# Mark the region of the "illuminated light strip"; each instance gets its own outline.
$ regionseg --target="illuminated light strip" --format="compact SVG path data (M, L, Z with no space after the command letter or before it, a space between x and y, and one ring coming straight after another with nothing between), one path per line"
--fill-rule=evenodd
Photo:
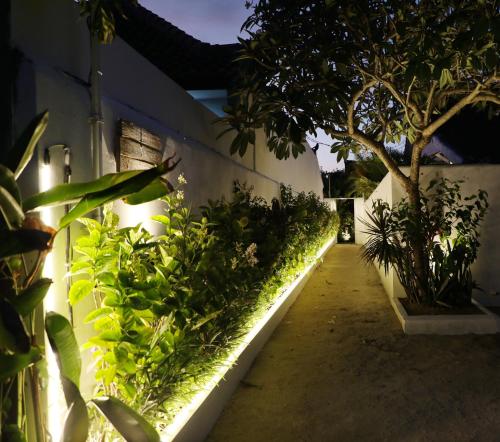
M170 442L178 435L198 409L222 380L252 341L271 319L290 296L296 288L314 267L319 259L320 259L334 242L334 236L323 245L323 246L317 253L309 266L291 283L287 287L275 300L275 301L262 317L258 320L244 337L241 342L229 355L224 363L206 383L198 393L193 397L189 403L183 406L180 412L176 414L173 420L161 433L161 440L165 442Z
M48 376L47 383L47 404L48 430L53 440L57 441L61 440L64 416L66 412L66 406L61 384L58 367L54 353L50 349L50 343L45 335L45 343L47 367ZM50 165L43 164L40 169L39 182L40 191L45 191L52 187L53 183L53 177ZM55 265L53 252L49 252L46 257L42 273L44 277L53 279L55 275ZM51 285L43 302L45 312L50 311L57 310L56 295L53 285ZM51 226L55 225L52 208L45 207L40 210L40 217L44 224Z

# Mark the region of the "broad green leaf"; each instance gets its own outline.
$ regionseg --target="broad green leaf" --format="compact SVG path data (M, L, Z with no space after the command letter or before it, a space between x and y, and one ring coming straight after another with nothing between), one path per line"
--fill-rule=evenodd
M52 283L52 280L47 278L42 278L34 283L9 301L20 315L25 316L32 312L35 308L45 297Z
M53 236L50 233L39 230L31 229L19 229L17 230L0 230L0 259L36 250L45 250L49 248L49 242Z
M124 202L131 205L135 205L140 204L158 199L170 193L174 189L168 181L158 178L157 178L141 190L128 196L124 198Z
M16 179L18 178L31 159L33 155L36 145L43 134L48 124L49 114L47 110L33 119L23 132L13 148L9 151L5 165L13 172Z
M7 299L0 298L0 346L5 347L15 352L28 353L31 347L31 341L23 321L19 314Z
M71 305L74 305L83 299L87 296L92 292L94 286L92 281L86 280L78 280L71 286L68 297L69 297L69 301Z
M14 198L19 204L21 201L21 197L19 188L16 182L15 177L12 171L0 163L0 186L4 187Z
M61 441L64 442L86 442L89 430L89 420L87 406L80 393L78 388L68 379L62 376L61 379L65 393L68 392L67 397L71 398L71 402L69 404L64 424L63 435Z
M166 161L153 168L143 171L136 175L120 183L100 191L85 195L73 209L60 220L60 228L66 227L73 221L100 206L118 199L128 196L141 190L156 178L174 169L179 162L175 162L171 167L168 158Z
M23 207L25 211L32 210L39 207L65 204L77 201L84 196L88 194L98 192L107 189L123 182L141 173L141 170L136 170L105 175L97 180L83 183L75 183L63 184L53 187L47 191L36 194L24 200Z
M21 353L10 355L0 353L0 380L6 379L16 375L18 373L24 369L37 362L43 357L39 349L33 346L28 353Z
M115 428L127 441L142 442L159 442L160 438L154 427L135 411L114 397L102 397L91 400L101 412L110 422Z
M164 215L154 215L156 216L152 216L151 219L158 222L163 224L166 226L170 226L170 218Z
M109 307L103 307L94 310L87 315L84 319L84 323L88 323L93 321L103 316L111 314L113 311L113 309Z
M77 387L79 386L81 367L81 358L77 342L71 325L65 317L55 312L47 312L45 320L45 329L52 349L55 354L61 375L69 379ZM63 383L63 387L66 398L69 404L71 401L67 399L72 393Z
M6 221L7 225L10 229L14 229L16 227L20 227L24 219L24 213L21 207L14 197L8 190L1 186L0 187L0 211Z

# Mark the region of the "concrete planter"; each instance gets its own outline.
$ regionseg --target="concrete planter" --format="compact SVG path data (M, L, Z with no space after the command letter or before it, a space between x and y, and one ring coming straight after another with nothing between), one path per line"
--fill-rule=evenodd
M409 316L400 301L396 298L390 297L391 304L402 326L404 333L409 335L422 334L450 335L473 334L490 334L500 332L500 322L499 318L473 300L472 302L485 314L457 315L427 315Z
M314 271L320 265L322 256L335 244L333 238L319 251L316 261L307 268L276 300L265 316L257 323L234 353L232 359L215 375L213 380L200 392L188 406L184 407L171 424L161 434L161 441L190 442L204 441L209 433L229 399L238 386L240 381L246 374L255 358L269 338L288 310L297 298Z

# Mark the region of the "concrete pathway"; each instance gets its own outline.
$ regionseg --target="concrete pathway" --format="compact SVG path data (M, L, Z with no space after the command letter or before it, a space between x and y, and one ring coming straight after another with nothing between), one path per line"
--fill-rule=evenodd
M259 355L208 438L209 442L315 441L500 441L500 338L496 336L405 336L402 332L373 267L368 267L359 261L359 247L352 245L337 245L329 251L322 266L315 273L296 302Z

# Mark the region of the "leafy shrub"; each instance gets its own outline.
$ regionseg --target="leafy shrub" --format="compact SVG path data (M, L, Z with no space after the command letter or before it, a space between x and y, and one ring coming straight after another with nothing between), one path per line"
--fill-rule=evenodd
M364 247L363 258L369 262L379 262L387 271L392 265L411 302L445 306L464 306L470 304L472 290L474 286L470 267L476 258L479 245L479 227L488 207L486 192L480 190L477 195L463 197L460 192L460 182L453 183L446 179L431 181L425 194L420 196L422 217L417 220L413 215L411 207L405 199L392 209L387 203L378 200L373 203L373 211L365 223L370 238ZM423 243L426 263L425 280L418 282L414 269L412 245L411 238L420 237ZM424 297L419 289L419 285L424 288Z
M196 217L184 206L180 190L165 197L165 213L152 218L164 226L164 234L154 237L140 226L118 229L118 216L107 210L102 224L90 219L81 219L89 234L79 238L75 250L78 255L72 266L73 275L86 275L74 283L70 291L70 302L74 304L92 293L96 306L85 319L92 322L97 333L86 345L93 348L97 366L96 377L100 394L115 394L143 413L165 411L165 403L182 382L200 376L234 345L235 339L244 333L246 321L254 310L277 294L276 289L293 276L327 238L337 233L339 219L313 194L293 194L290 188L281 187L281 201L274 200L271 206L243 186L236 184L232 201L210 201Z

